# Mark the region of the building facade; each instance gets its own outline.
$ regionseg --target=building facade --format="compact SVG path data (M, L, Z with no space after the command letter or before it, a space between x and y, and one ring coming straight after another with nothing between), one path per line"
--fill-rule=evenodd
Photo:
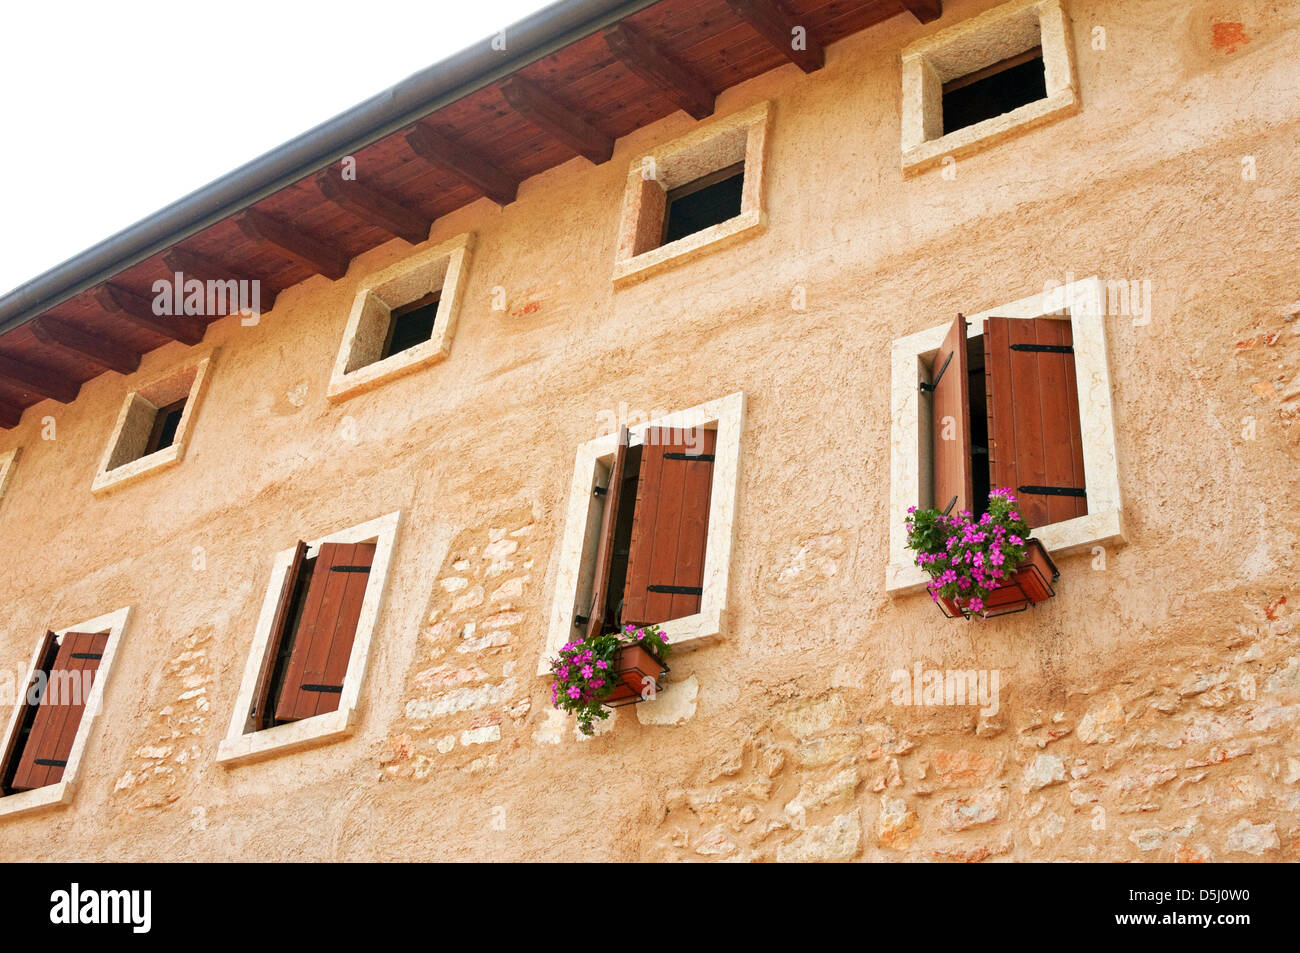
M193 344L178 339L144 352L133 371L93 375L70 401L34 401L0 437L0 663L10 674L10 739L24 717L14 693L41 664L42 633L106 633L87 710L66 740L61 779L0 797L0 855L12 860L1296 860L1300 855L1300 635L1295 626L1300 440L1299 242L1300 7L1292 3L947 0L937 18L895 11L826 44L820 69L792 62L725 84L702 119L678 109L615 138L609 159L576 156L521 180L510 202L481 197L437 217L420 241L390 237L324 273L279 288L269 311L212 318ZM1069 325L1077 404L1038 412L1077 417L1079 510L1039 522L1058 574L1050 600L998 619L946 619L903 543L908 506L943 506L933 385L958 313L972 348L991 356L993 317ZM657 698L619 709L588 739L552 704L548 660L589 618L604 490L624 425L635 444L659 426L708 431L710 472L694 603L666 614L675 650ZM304 560L362 570L332 605L351 647L320 662L320 690L295 714L265 713L277 629L291 605L294 571ZM1044 88L1022 106L953 130L953 100L965 79L1011 60L1041 64ZM692 182L739 168L736 214L671 241L663 231ZM396 317L435 301L434 324L399 349Z

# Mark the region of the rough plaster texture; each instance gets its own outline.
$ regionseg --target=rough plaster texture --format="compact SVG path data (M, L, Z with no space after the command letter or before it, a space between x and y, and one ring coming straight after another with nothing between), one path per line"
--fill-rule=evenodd
M398 240L365 256L337 283L318 277L286 291L255 328L226 318L208 332L224 350L183 463L103 498L88 488L125 393L189 359L179 344L149 354L137 375L99 377L69 406L45 404L0 440L0 452L24 447L0 510L0 665L20 671L45 627L133 605L106 707L90 737L73 803L44 814L0 820L0 856L9 859L203 859L576 858L1300 860L1300 628L1296 628L1300 362L1297 282L1300 46L1293 3L1071 2L1077 34L1106 25L1107 51L1077 45L1082 112L961 160L951 181L937 172L904 178L899 161L900 50L990 3L950 0L936 25L900 17L830 47L826 69L807 76L788 66L721 95L720 114L771 100L764 234L617 290L611 279L628 164L695 126L680 113L620 141L614 160L596 168L580 158L527 182L504 210L484 200L436 223L429 246L471 230L479 235L452 358L334 405L325 397L332 364L361 278L412 253ZM1127 546L1062 557L1059 596L1036 610L987 624L946 622L924 597L887 595L891 341L1066 281L1067 274L1152 282L1152 323L1110 316L1107 331ZM698 685L690 718L661 726L622 711L599 737L580 743L534 672L544 637L576 447L611 430L601 412L686 408L741 390L746 396L727 637L676 660L668 689ZM404 520L351 737L231 770L215 763L277 551L397 509ZM999 671L999 712L893 704L890 673L923 667ZM1247 40L1225 46L1217 22L1237 23ZM41 439L44 414L57 417L57 440ZM507 309L493 311L493 287L507 289Z

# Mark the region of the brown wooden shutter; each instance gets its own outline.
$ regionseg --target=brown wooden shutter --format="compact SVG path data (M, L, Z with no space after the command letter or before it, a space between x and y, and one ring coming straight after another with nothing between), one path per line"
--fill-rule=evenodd
M697 613L701 603L704 563L717 431L696 429L696 446L688 448L681 430L651 428L647 432L642 452L622 616L624 622L641 625L663 622Z
M36 713L12 783L13 791L24 791L58 783L62 778L109 633L94 634L69 632L65 634L49 671L50 678Z
M1081 431L1071 327L1069 320L988 318L985 327L985 350L990 446L990 476L992 488L1010 487L1019 499L1021 513L1032 528L1087 514Z
M258 728L270 727L272 700L269 696L277 659L291 621L290 615L296 590L306 564L308 547L305 542L299 540L280 595L255 689L250 715Z
M587 638L600 635L605 623L609 593L609 579L614 547L614 537L617 526L628 447L628 432L626 427L620 427L618 442L605 493L592 594L592 598L586 632Z
M25 746L29 738L35 717L39 709L40 695L32 693L38 684L39 673L47 673L54 662L58 649L57 637L53 631L47 631L36 654L35 670L19 701L19 712L12 732L6 743L2 765L2 786L0 790L4 794L14 793L13 785Z
M374 543L323 544L317 557L305 598L276 713L277 721L292 721L337 710L376 547Z
M969 366L966 319L959 314L948 332L939 351L932 358L929 369L929 383L922 388L931 392L933 483L933 506L954 513L973 510L971 426L970 421Z

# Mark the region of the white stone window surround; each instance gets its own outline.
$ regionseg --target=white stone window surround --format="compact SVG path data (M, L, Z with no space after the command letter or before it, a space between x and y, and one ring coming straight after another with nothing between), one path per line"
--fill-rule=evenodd
M7 451L0 452L0 500L4 497L5 491L11 478L21 448L14 448Z
M212 364L218 352L215 348L200 360L188 362L128 394L120 411L111 437L92 485L92 493L102 493L132 483L148 475L175 466L183 459L188 439L208 386ZM140 456L147 443L158 408L172 403L182 398L187 401L171 445L144 456Z
M357 291L327 389L329 400L340 400L368 390L393 379L445 360L449 356L465 291L475 234L466 232L436 246L415 253L363 279ZM387 336L391 312L435 292L441 292L431 339L386 358L378 359Z
M648 428L715 429L717 433L700 611L693 615L665 622L661 627L676 651L697 647L721 636L724 629L739 480L739 458L745 408L743 391L628 428L632 445L643 442ZM593 492L596 486L606 484L617 446L617 432L584 443L578 450L569 497L546 644L538 663L537 675L549 675L551 661L563 645L581 634L572 622L590 600L602 509L592 504L599 499Z
M622 209L618 246L613 277L616 286L643 279L709 251L721 248L764 231L767 221L764 202L765 154L772 104L763 102L738 112L706 123L636 159L629 168ZM658 187L665 193L744 160L745 165L740 214L732 218L675 241L636 254L637 237L645 227L655 228L662 223L663 210L650 207L645 198L645 189Z
M902 146L904 171L910 174L933 167L949 156L960 157L1047 122L1077 113L1080 103L1071 25L1062 0L1014 0L909 45L902 51ZM946 83L1042 45L1047 96L1006 113L943 135L942 87Z
M1066 554L1095 546L1124 543L1124 534L1105 325L1105 284L1095 275L969 317L968 338L983 335L985 317L1023 318L1054 317L1071 321L1083 449L1088 512L1085 516L1033 529L1033 533L1052 554ZM905 521L909 507L926 503L931 498L931 425L928 400L923 400L919 388L925 366L943 344L950 322L894 341L891 353L891 465L889 522L889 561L886 573L886 591L895 595L921 590L929 580L928 574L914 564L914 553L906 547Z
M130 618L131 610L129 606L57 631L60 641L68 632L109 633L91 691L87 699L62 778L58 783L0 798L0 818L18 816L59 807L72 802L75 792L81 765L95 724L104 704L104 696L121 640ZM41 641L37 642L27 669L27 677L15 687L25 693L38 666ZM15 705L9 716L3 737L6 742L14 733L23 705Z
M315 558L324 543L348 544L374 541L376 549L337 710L262 730L251 731L250 709L278 604L297 548L292 546L276 554L271 575L226 737L219 743L217 762L231 766L323 744L348 736L355 730L357 708L375 629L384 604L401 515L401 510L310 542L307 557Z

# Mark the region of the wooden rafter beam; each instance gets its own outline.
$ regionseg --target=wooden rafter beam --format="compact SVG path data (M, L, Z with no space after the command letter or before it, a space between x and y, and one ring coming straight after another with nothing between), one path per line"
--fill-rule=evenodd
M18 426L21 420L23 410L6 402L0 402L0 428L11 429Z
M612 138L597 129L577 111L559 102L517 74L501 84L500 89L506 101L530 123L556 140L596 164L605 163L612 155L614 143Z
M128 290L106 282L94 290L93 295L104 310L148 331L188 345L194 345L202 341L207 326L196 317L182 314L160 315L154 312L152 302Z
M927 23L939 19L942 14L942 0L900 0L902 7L907 11L913 14L920 23Z
M316 175L317 188L327 200L371 225L381 228L391 235L403 239L414 246L428 239L432 221L411 208L398 203L354 180L343 180L335 171L325 170Z
M235 218L238 226L246 236L268 243L293 259L319 273L336 280L343 277L347 270L349 260L346 254L335 247L255 209L249 208Z
M80 385L57 372L36 366L4 356L0 356L0 377L6 380L11 386L46 398L50 398L62 403L68 403L76 398Z
M514 201L517 195L518 181L475 153L424 126L418 125L406 132L405 138L411 149L420 157L459 179L499 205L503 206Z
M35 319L29 325L34 336L44 344L62 349L90 361L102 368L116 371L124 375L132 373L139 368L141 356L133 350L107 338L87 332L63 320L46 316Z
M606 29L603 34L608 48L627 68L694 118L703 120L714 112L715 96L704 80L691 70L675 60L652 40L625 23L618 23Z
M163 259L167 267L174 273L180 273L185 279L194 278L205 282L211 280L224 282L245 280L258 282L259 303L260 313L266 313L272 309L279 290L271 286L258 275L239 276L232 269L221 262L179 247L173 247L164 254Z
M788 59L806 73L814 72L824 65L824 48L806 24L801 24L783 8L777 0L727 0L728 5L757 32Z

